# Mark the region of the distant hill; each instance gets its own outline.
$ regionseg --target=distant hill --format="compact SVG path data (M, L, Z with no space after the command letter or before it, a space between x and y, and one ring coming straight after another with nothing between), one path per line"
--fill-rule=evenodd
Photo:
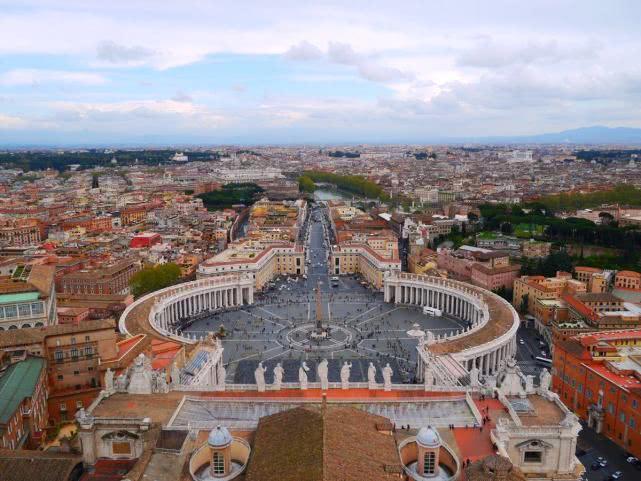
M519 143L574 144L641 144L641 128L619 127L593 126L567 130L556 133L549 133L529 136L491 137L480 139L476 139L477 142L490 143Z

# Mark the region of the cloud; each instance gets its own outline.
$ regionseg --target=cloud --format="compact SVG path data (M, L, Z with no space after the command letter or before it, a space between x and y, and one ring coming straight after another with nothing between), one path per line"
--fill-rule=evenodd
M17 129L25 127L28 123L23 119L15 116L5 115L0 113L0 128L5 129Z
M297 60L304 61L326 59L328 62L336 64L356 67L356 72L363 78L370 81L379 82L386 82L404 80L413 78L412 74L403 71L397 68L386 66L370 56L357 53L350 44L339 42L329 42L326 54L318 48L305 40L295 45L285 52L285 57L291 60ZM323 78L323 76L316 75L310 78ZM296 78L302 78L305 76L300 76Z
M178 91L172 98L171 100L178 102L193 102L193 98L187 94L181 91Z
M303 61L318 60L323 57L323 52L319 48L312 44L306 41L302 41L297 44L292 46L286 51L284 55L287 59L297 61Z
M353 49L351 45L345 43L335 42L330 42L329 44L327 53L329 60L335 63L347 65L357 65L362 59Z
M141 64L153 58L156 54L153 50L139 46L126 46L118 44L112 41L102 41L97 45L96 54L98 60L112 64Z
M600 43L593 40L588 41L580 45L576 45L566 42L562 43L555 39L541 40L530 40L520 44L509 41L497 41L492 38L485 37L472 47L464 50L457 58L457 64L464 67L497 68L515 65L526 65L534 63L542 63L551 64L570 60L575 61L581 59L596 57L600 47Z
M36 86L46 84L76 84L93 86L97 85L101 85L106 82L106 78L102 75L90 72L65 71L57 70L23 69L15 69L6 72L0 75L0 85L7 86Z

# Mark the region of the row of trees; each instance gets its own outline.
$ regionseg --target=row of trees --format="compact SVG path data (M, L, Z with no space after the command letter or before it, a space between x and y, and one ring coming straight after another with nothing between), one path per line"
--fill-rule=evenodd
M316 189L316 185L312 179L308 175L303 175L298 178L299 191L305 193L309 193L309 194L313 193Z
M91 149L81 152L64 152L60 153L52 151L38 152L0 152L0 165L4 167L11 167L21 169L25 171L53 169L60 171L68 169L69 165L79 164L81 169L86 169L98 166L111 166L111 160L115 157L119 165L130 165L136 162L143 164L155 164L171 162L171 158L176 151L170 150L141 150L137 151L119 150L115 152L105 153L104 150ZM203 152L190 152L189 157L193 160L207 160L219 158L219 153Z
M374 199L377 198L384 201L390 200L383 188L374 182L370 181L363 177L355 175L343 175L325 172L313 171L305 171L302 176L308 178L313 182L324 182L334 184L340 189L359 195Z
M234 205L242 204L247 205L253 204L264 190L256 184L252 183L230 183L225 185L220 189L197 195L202 199L204 204L208 209L215 210L223 208L228 208Z
M621 184L610 190L586 193L561 193L542 197L537 201L551 211L557 211L572 210L599 206L603 204L611 204L616 203L620 204L637 206L641 205L641 189L635 187L631 185Z
M175 284L181 278L181 271L179 266L174 263L168 263L144 268L132 276L130 280L130 287L132 292L135 297L139 297L143 295Z

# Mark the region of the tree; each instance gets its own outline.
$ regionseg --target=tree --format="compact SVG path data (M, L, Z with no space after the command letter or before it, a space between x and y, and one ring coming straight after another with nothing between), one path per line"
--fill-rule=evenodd
M467 215L468 221L473 223L474 222L478 221L478 215L473 212L469 212Z
M501 232L505 235L510 235L513 231L513 227L511 223L509 222L505 222L501 224Z
M519 308L520 313L525 314L529 313L528 312L529 304L529 293L528 295L527 293L522 296L521 301Z
M303 175L298 178L299 190L300 192L309 193L313 193L316 189L316 185L312 179L308 176Z
M131 290L134 296L138 297L150 292L152 292L167 287L176 283L181 275L180 267L174 263L168 263L144 268L132 276L130 283Z

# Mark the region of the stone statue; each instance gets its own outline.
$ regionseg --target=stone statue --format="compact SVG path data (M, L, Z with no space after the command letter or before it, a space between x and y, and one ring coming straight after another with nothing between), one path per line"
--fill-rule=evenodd
M156 389L156 392L161 393L167 393L169 392L169 388L167 382L166 375L165 371L162 371L158 373Z
M539 377L540 383L540 388L541 392L545 393L549 391L551 384L551 376L547 368L543 368L541 372Z
M384 381L384 390L387 391L391 391L392 385L392 379L393 371L388 362L385 367L382 369L382 373Z
M534 390L534 376L532 375L529 375L525 376L525 392L529 394L533 392Z
M114 372L109 368L108 368L105 373L105 391L109 394L113 393L115 389L114 388Z
M127 391L130 394L150 394L153 392L154 382L151 365L144 353L140 353L135 360Z
M221 360L218 364L217 369L217 386L218 390L224 391L226 388L226 370L224 365L222 361Z
M352 363L347 363L349 362L345 361L342 367L340 372L341 384L342 389L347 389L349 388L349 384L350 372L352 367Z
M308 386L308 379L307 372L309 371L309 367L307 366L305 361L304 360L299 370L299 378L300 386L301 390L306 390Z
M479 374L479 370L477 367L475 362L473 362L473 365L471 370L470 371L470 385L473 387L477 387L480 385Z
M284 370L280 362L273 368L274 382L273 384L275 389L279 390L281 389L282 381L284 374Z
M424 378L424 385L425 391L430 391L434 385L434 374L431 367L427 367L425 371Z
M171 384L174 388L178 386L180 383L180 371L178 367L174 362L171 367Z
M377 388L376 377L376 368L373 364L372 362L369 363L368 372L368 379L369 389L375 389Z
M116 379L115 387L117 392L126 392L127 390L127 377L125 373L121 373Z
M321 385L321 389L326 390L329 388L328 377L328 363L327 359L323 359L317 366L317 374Z
M255 375L255 379L258 391L260 392L264 392L266 388L265 381L264 372L265 374L266 369L263 365L260 361L254 373Z

